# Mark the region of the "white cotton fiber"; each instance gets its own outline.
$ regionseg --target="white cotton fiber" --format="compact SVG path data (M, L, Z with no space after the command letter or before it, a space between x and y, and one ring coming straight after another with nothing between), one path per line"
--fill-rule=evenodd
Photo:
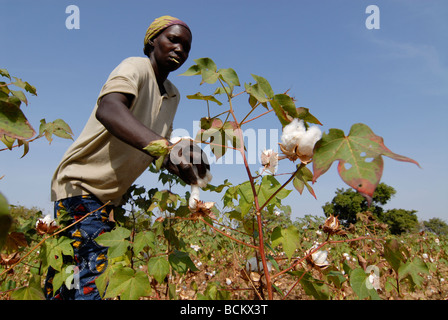
M303 136L300 142L299 147L299 152L304 155L312 156L313 154L313 150L316 143L316 142L320 140L322 136L322 134L320 130L317 126L314 126L309 128Z
M283 128L283 132L281 137L282 143L286 149L292 151L297 146L300 154L305 155L312 156L315 143L321 139L322 134L319 128L316 126L310 127L307 131L303 121L296 118Z
M283 132L281 138L283 145L289 150L293 149L295 145L299 145L301 137L306 131L303 121L296 118L283 128Z

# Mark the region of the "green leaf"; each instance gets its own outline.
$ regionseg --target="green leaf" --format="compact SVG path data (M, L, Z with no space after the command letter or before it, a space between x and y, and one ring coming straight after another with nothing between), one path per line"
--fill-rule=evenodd
M381 178L383 170L383 160L381 156L384 155L399 161L411 162L419 166L417 162L409 158L394 153L385 146L382 138L374 134L372 130L367 126L363 124L355 124L352 127L348 136L345 136L343 131L338 129L330 129L328 134L324 133L321 140L316 143L313 159L314 182L329 169L334 161L338 161L338 172L343 181L367 198L369 205L372 199L373 194Z
M386 291L387 292L391 292L392 290L396 290L396 280L394 278L390 277L387 277L385 283L384 287Z
M416 258L411 261L409 261L404 264L402 264L398 270L399 280L406 278L410 280L412 287L421 287L422 283L423 283L424 279L419 273L425 274L429 274L429 269L426 263L418 258Z
M172 268L177 272L181 274L186 273L189 268L192 271L198 271L198 270L195 265L192 261L188 254L188 253L175 250L172 254L169 255L168 260Z
M45 119L41 119L40 124L39 131L39 135L45 135L46 138L51 144L52 140L52 136L53 134L59 137L67 139L72 139L73 133L71 129L65 121L61 119L57 119L52 122L47 123Z
M62 236L60 237L47 239L42 246L39 256L42 260L42 265L46 268L50 266L54 268L55 270L60 271L62 270L63 262L63 256L73 256L73 248L71 244L72 240L67 237Z
M2 249L4 244L10 228L12 224L13 220L9 213L9 205L6 199L0 191L0 250Z
M5 135L2 135L0 139L8 148L10 150L12 150L12 148L16 139L11 138Z
M272 99L274 95L274 91L273 91L271 86L267 80L263 77L252 74L252 76L255 80L257 83L260 89L265 95L268 99Z
M222 105L222 103L215 98L216 97L209 95L205 96L201 93L199 92L193 95L187 95L187 98L190 99L200 100L211 101L217 103L218 105Z
M201 71L201 70L198 65L193 65L187 69L184 73L180 74L180 76L187 76L200 75Z
M4 101L8 101L9 99L9 95L11 91L10 90L5 82L0 81L0 100Z
M165 257L160 256L158 257L152 257L148 262L148 271L149 275L154 277L156 281L160 284L164 281L165 277L169 274L170 270L170 264Z
M306 272L302 277L300 281L300 283L305 291L306 294L313 297L317 300L328 300L330 296L329 288L328 287L323 281L313 278L310 273ZM301 271L304 272L306 271Z
M263 177L259 190L258 194L257 194L260 206L265 206L275 203L278 207L281 203L280 199L281 200L287 197L291 191L283 188L267 203L266 203L269 198L281 187L281 185L274 176L268 175Z
M110 280L113 276L116 271L122 269L124 265L121 263L109 263L105 271L99 276L95 279L95 285L96 285L101 297L104 297L104 293L110 282Z
M5 215L9 215L9 205L6 199L0 191L0 216Z
M0 68L0 75L8 78L11 80L11 77L8 71L7 70L7 69Z
M312 196L317 199L317 198L313 189L308 182L313 180L313 175L311 171L305 166L303 166L295 175L293 182L293 184L297 191L298 191L301 195L305 186Z
M293 257L295 250L299 247L300 243L300 235L298 229L292 225L287 228L283 229L280 227L276 227L271 234L272 246L275 247L281 244L285 253L290 260Z
M17 105L13 103L0 100L0 135L4 135L3 134L15 139L28 139L32 138L35 134L34 130L21 110Z
M43 292L41 288L41 276L37 275L31 275L28 286L19 289L12 292L11 297L11 299L16 300L45 300L45 297Z
M249 84L245 84L245 88L246 92L250 95L249 101L251 106L254 107L256 103L254 99L261 103L267 108L267 102L273 99L274 93L268 81L264 78L260 76L254 75L252 74L253 78L257 81L254 85Z
M202 58L198 59L193 60L196 62L201 75L202 75L202 80L201 84L206 83L212 84L216 82L218 80L219 74L215 71L217 71L217 67L213 60L209 58Z
M369 297L369 289L368 289L366 281L368 281L368 274L366 274L364 270L360 268L358 268L351 271L350 276L350 284L355 293L358 295L359 299L363 300L364 299L368 297Z
M274 110L283 127L291 122L293 118L298 118L299 116L293 100L289 95L285 94L276 94L270 102L271 106Z
M270 99L267 95L262 89L260 85L257 83L253 85L245 84L245 89L248 94L253 98L251 102L250 103L252 107L256 104L255 103L253 99L261 103L266 103L271 100Z
M288 114L283 110L281 106L278 102L274 100L270 100L269 102L276 115L283 127L290 123L292 119L289 116L288 118Z
M306 122L315 124L322 125L322 123L310 113L308 108L300 107L297 109L298 118L303 120Z
M230 91L226 93L228 93L230 96L232 93L235 85L236 86L240 86L240 84L238 76L234 69L230 68L226 68L228 69L219 69L218 72L219 76L229 87Z
M151 291L149 280L146 274L142 271L135 271L131 268L127 267L123 267L115 271L113 275L110 280L106 293L105 298L111 298L119 296L123 300L137 300L141 297L149 295Z
M176 285L175 283L169 283L168 288L168 296L170 300L177 300Z
M152 211L154 208L159 207L161 211L170 211L170 210L175 208L179 199L179 195L175 194L168 190L161 190L163 191L158 191L153 195L152 199L152 203L148 210L148 211Z
M137 254L142 251L145 246L150 246L148 247L154 248L155 235L153 232L147 231L141 231L136 234L134 238L133 249L135 254Z
M14 96L16 97L27 105L28 105L28 103L27 99L25 95L22 91L10 90L10 91L13 95Z
M251 181L247 181L237 186L238 187L237 192L240 197L239 202L239 207L241 210L241 218L245 216L249 211L250 209L254 207L254 197L250 182Z
M22 158L28 153L29 149L29 141L18 139L20 140L16 140L18 141L18 145L19 147L23 145L24 147L24 151L21 157Z
M100 245L108 248L108 258L116 258L121 256L125 254L130 244L130 243L127 239L130 235L132 231L122 227L118 227L110 232L103 233L94 240Z
M344 276L340 271L332 270L326 275L326 276L336 287L340 289L341 288L343 283L347 280Z
M406 260L402 253L401 247L399 243L396 239L391 239L393 240L387 240L384 246L384 257L394 270L398 273L398 271L402 265Z
M358 268L351 271L350 276L350 284L355 293L356 293L361 301L369 297L376 300L380 299L375 289L369 289L369 278L368 280L369 275L362 268Z
M16 77L12 77L17 81L11 82L16 86L26 90L28 92L34 95L37 95L36 88L28 83L29 82L25 82L20 79Z

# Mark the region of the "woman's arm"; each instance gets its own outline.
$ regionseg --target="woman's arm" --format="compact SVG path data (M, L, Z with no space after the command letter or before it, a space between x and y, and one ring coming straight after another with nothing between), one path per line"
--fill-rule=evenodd
M147 146L150 142L164 138L145 126L131 113L130 109L134 96L129 94L114 92L106 95L101 99L96 112L96 117L105 127L112 134L119 139L141 151L147 153L143 148Z
M131 113L130 109L134 96L129 94L114 92L106 95L101 99L96 112L96 117L105 127L109 132L122 141L147 154L150 154L144 149L151 141L159 140L164 138L145 126ZM195 148L187 142L182 148L176 148L176 152L174 152L167 157L164 165L168 171L179 176L186 184L197 184L197 175L202 179L206 173L206 169L210 167L206 158L201 149L196 146ZM197 170L197 174L193 168L194 164ZM167 140L168 144L172 143ZM187 155L189 159L185 159ZM196 160L200 158L199 162Z

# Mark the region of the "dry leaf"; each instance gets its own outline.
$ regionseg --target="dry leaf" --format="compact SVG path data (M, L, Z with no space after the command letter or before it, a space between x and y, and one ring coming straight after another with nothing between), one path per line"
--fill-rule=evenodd
M6 254L0 254L0 264L3 265L12 265L19 261L20 259L19 252L14 252L16 253Z

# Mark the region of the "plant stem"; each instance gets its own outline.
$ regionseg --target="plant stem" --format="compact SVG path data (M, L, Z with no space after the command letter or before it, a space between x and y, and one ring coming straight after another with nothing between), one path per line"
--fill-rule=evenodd
M248 113L241 121L241 123L240 121L241 125L245 123L245 121L250 114L260 105L259 101Z
M249 167L245 153L244 146L244 141L243 137L241 133L241 125L238 121L233 110L232 99L231 95L227 91L222 81L218 78L226 93L228 97L230 112L232 116L237 127L238 132L238 136L240 140L240 146L238 149L242 156L244 163L249 179L254 198L258 228L258 233L259 241L258 250L261 256L263 266L263 270L266 278L266 285L267 287L269 300L273 300L273 295L270 275L268 271L267 264L264 247L264 243L262 225L262 220L260 208L257 194L255 188L254 179L250 171Z
M201 217L199 217L199 221L200 220L204 223L210 227L214 230L229 238L234 241L249 247L256 249L259 247L247 243L243 241L237 239L233 237L218 229L206 221Z
M288 296L297 285L301 280L305 274L307 272L303 272L301 276L299 278L294 284L288 292L282 299L283 300Z
M273 109L270 110L265 112L255 117L244 122L241 122L241 126L242 125L246 124L269 113L273 111Z

